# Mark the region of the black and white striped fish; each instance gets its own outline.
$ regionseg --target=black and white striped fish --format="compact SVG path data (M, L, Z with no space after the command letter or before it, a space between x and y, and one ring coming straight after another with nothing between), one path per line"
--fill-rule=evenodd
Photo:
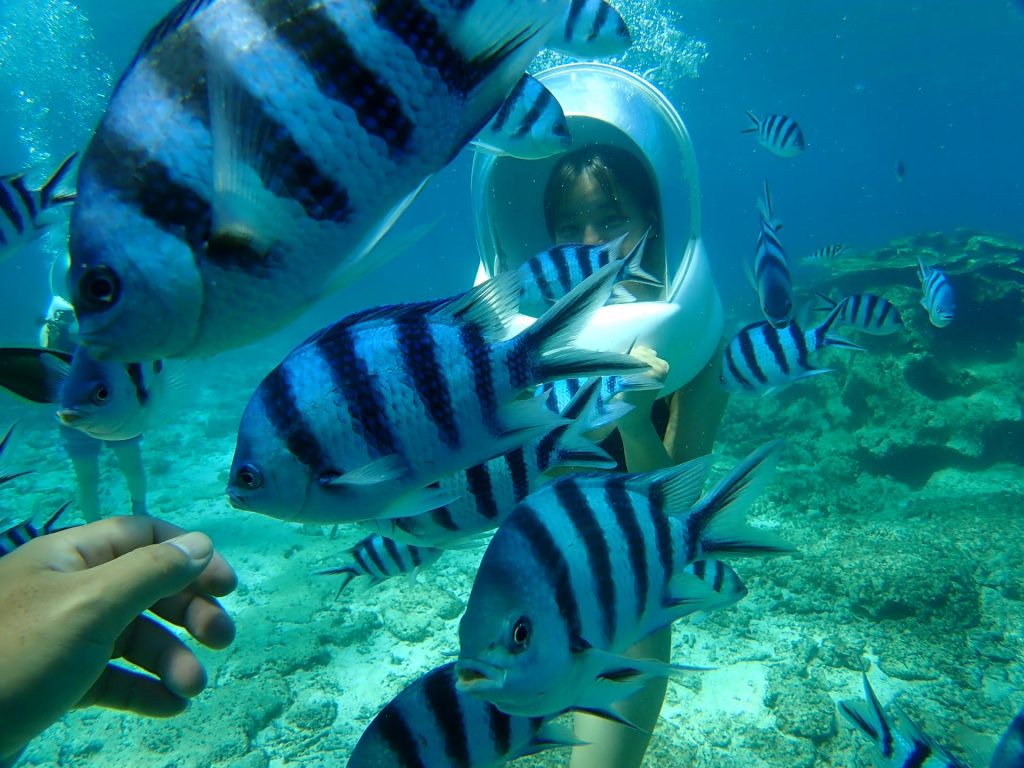
M753 124L749 128L742 129L741 133L756 133L760 144L776 155L785 158L795 157L805 151L806 146L803 133L797 122L789 116L773 114L760 118L748 111L747 114Z
M812 252L805 260L821 263L830 263L838 260L850 252L848 246L842 243L834 243L822 247Z
M41 526L36 524L34 516L16 524L8 525L4 522L0 522L0 557L8 554L29 541L44 535L52 533L57 530L63 530L55 527L60 517L72 503L67 501L50 517L44 521Z
M382 709L359 739L347 764L347 768L494 768L521 757L558 747L575 746L578 742L568 730L541 717L518 717L505 714L492 705L465 694L458 689L453 663L448 663L427 673L406 688Z
M522 287L522 304L529 308L544 307L560 299L581 282L602 267L614 261L622 261L622 271L619 276L619 281L632 281L647 285L660 287L661 283L641 267L646 240L646 234L627 255L623 251L623 243L630 233L626 233L608 242L594 245L578 244L567 244L559 245L535 255L518 268ZM624 286L615 285L612 292L612 301L618 303L636 301Z
M598 58L621 55L631 46L631 38L626 24L619 12L605 0L571 0L561 22L547 44L548 48L579 59Z
M953 756L922 732L919 727L898 710L899 723L887 717L865 674L864 678L865 700L843 701L838 704L841 713L857 728L875 744L879 752L879 766L891 766L895 768L968 768L965 764Z
M29 189L24 173L0 176L0 262L5 261L23 246L37 239L58 220L56 209L75 200L75 193L58 193L58 188L69 171L77 153L66 158L43 185L37 189Z
M936 327L942 328L950 324L954 318L955 310L955 299L952 287L948 278L941 270L927 265L918 257L919 270L918 275L922 285L923 297L920 303L928 311L930 322Z
M663 386L661 382L647 374L626 376L605 376L600 378L592 409L598 420L591 419L590 428L599 428L621 417L622 413L608 410L618 395L629 392L657 389ZM537 395L544 398L545 405L553 412L561 414L591 381L585 379L571 378L545 384L538 387Z
M778 329L766 322L759 322L746 326L731 340L724 351L720 382L728 392L751 394L767 394L796 381L832 371L827 368L814 368L809 361L810 355L824 348L833 346L852 350L863 351L862 347L828 333L842 310L842 305L835 307L820 325L805 332L795 320L784 328Z
M150 34L122 77L80 166L77 201L71 220L69 285L83 340L100 360L140 361L215 353L260 339L285 325L321 295L373 267L370 251L430 176L442 168L487 124L550 35L569 0L182 0Z
M874 335L888 335L900 331L904 326L899 313L893 304L884 298L873 294L857 294L845 297L838 303L829 297L819 293L818 296L828 305L820 311L830 311L839 306L838 321L861 331Z
M30 474L32 470L23 471L10 474L4 473L0 469L0 486L5 484L25 475ZM0 442L0 458L1 460L8 445L16 425L11 425Z
M573 346L573 340L593 312L607 299L620 267L614 262L593 275L518 335L507 337L518 306L519 284L517 273L507 272L454 299L378 308L356 313L316 333L286 357L260 384L243 414L228 490L232 505L287 520L332 523L407 516L434 509L454 500L430 485L447 476L509 452L553 429L560 421L537 398L517 399L518 395L542 382L571 376L638 373L648 366L627 354L589 352Z
M685 568L684 572L700 580L716 595L717 600L709 596L703 600L702 611L709 612L723 609L737 603L745 597L748 591L738 575L732 568L722 561L715 559L703 559L692 562Z
M613 421L630 410L631 406L621 403L602 402L603 383L608 377L586 381L562 408L552 409L549 400L544 403L565 421L544 435L490 461L441 479L436 485L437 492L454 499L438 509L412 516L370 521L365 525L385 535L410 544L447 548L458 548L497 528L519 502L548 479L548 473L569 469L613 469L615 460L582 435L591 430ZM614 377L618 379L631 379L637 377Z
M1018 713L1007 729L1002 735L996 746L990 762L990 768L1024 768L1024 708Z
M551 92L532 76L524 74L493 118L470 144L475 149L497 155L506 155L522 159L540 159L566 151L572 143L567 121L560 105Z
M441 549L430 547L421 547L401 543L379 534L372 534L359 541L347 551L348 561L344 565L316 572L316 575L340 575L344 576L338 595L357 577L369 577L368 587L373 587L396 576L411 575L420 569L428 567L438 560L443 553Z
M768 531L747 527L744 512L760 491L776 459L779 442L758 449L733 470L703 498L698 500L710 463L710 456L664 470L628 475L572 475L558 479L530 495L499 528L483 556L460 627L460 656L456 666L460 689L517 716L546 716L573 708L622 721L610 705L634 693L648 678L670 674L677 669L660 661L631 659L621 654L633 644L688 614L721 604L722 596L686 570L694 561L721 554L749 555L782 553L790 549Z
M776 328L783 328L793 317L792 284L788 261L779 237L780 222L774 216L771 196L767 181L764 182L763 197L759 203L760 225L753 266L753 282L759 298L760 307L766 319Z

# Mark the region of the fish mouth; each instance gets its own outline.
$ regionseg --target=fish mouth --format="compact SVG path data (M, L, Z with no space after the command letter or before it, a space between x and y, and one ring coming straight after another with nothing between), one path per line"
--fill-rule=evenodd
M83 413L75 409L62 409L57 411L56 415L61 424L65 426L73 426L83 419Z
M234 508L245 511L250 511L247 501L241 496L234 492L230 488L225 491L227 492L229 505Z
M461 659L455 664L456 687L461 691L476 695L503 688L507 674L507 670L479 660L471 659Z

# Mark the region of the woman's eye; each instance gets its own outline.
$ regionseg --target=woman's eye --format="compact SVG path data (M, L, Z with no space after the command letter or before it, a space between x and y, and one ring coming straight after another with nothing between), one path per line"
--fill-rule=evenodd
M612 216L610 217L606 217L602 222L602 226L606 231L620 228L626 224L626 220L620 216Z
M558 228L556 231L556 238L561 242L578 242L582 240L582 232L580 228L575 226L564 226Z

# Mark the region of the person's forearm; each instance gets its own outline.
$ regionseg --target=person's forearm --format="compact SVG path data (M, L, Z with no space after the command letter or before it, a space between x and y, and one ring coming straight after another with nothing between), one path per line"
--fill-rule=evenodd
M649 420L644 420L631 423L627 426L620 426L620 432L627 471L632 472L647 471L671 466L673 462L656 430Z

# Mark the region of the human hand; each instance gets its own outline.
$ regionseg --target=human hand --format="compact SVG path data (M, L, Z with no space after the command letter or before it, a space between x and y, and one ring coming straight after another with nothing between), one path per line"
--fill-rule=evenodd
M111 518L39 537L0 559L0 760L15 753L70 708L99 705L156 717L176 715L206 686L206 672L194 655L170 630L149 616L141 615L146 610L184 629L205 646L222 650L234 640L234 624L212 595L223 596L233 591L238 578L204 533L186 531L159 519L137 516ZM143 675L110 662L120 657L154 675Z
M627 413L618 420L619 431L628 431L650 423L652 405L661 395L661 387L656 387L651 389L629 391L620 395L622 401L632 406L632 410ZM663 384L667 377L669 370L668 362L659 357L654 349L636 344L629 354L648 364L650 370L647 375L657 382Z

